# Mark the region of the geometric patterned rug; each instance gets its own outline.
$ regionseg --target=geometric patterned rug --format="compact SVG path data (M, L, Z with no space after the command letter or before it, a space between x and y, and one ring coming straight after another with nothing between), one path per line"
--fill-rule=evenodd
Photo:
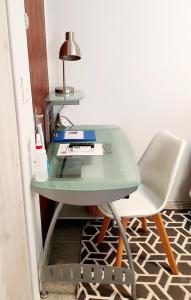
M167 260L161 245L154 223L147 219L148 228L147 233L143 233L141 227L141 222L135 218L130 221L126 232L132 253L136 277L137 299L160 300L187 300L191 299L191 210L163 210L162 215L169 238L176 260L180 274L178 275L172 275L168 266ZM103 242L98 246L96 246L96 240L102 224L102 220L91 220L85 225L82 236L81 262L88 264L96 264L113 265L115 259L118 235L118 227L114 224L109 227ZM101 284L83 283L79 283L76 300L116 300L131 299L131 288L125 285ZM128 266L127 257L124 251L122 267Z

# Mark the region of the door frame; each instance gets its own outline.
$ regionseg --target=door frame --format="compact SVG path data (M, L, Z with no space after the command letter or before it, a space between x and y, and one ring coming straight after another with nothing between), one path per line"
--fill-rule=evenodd
M7 34L4 38L4 45L9 56L11 77L6 80L10 88L13 87L12 92L12 106L7 111L7 120L6 125L14 121L14 127L16 132L15 137L17 140L17 144L15 144L15 152L18 153L18 160L17 165L19 169L15 175L15 176L19 181L22 191L20 207L23 214L23 229L25 229L26 247L24 256L22 257L27 259L30 277L30 295L27 297L13 298L16 300L26 299L33 300L40 299L38 279L38 265L40 264L40 260L42 249L42 240L40 215L39 198L37 194L31 191L31 181L33 176L32 157L34 146L34 126L32 102L28 56L25 20L24 0L0 0L4 12L3 27ZM7 100L5 95L1 104L7 105ZM18 267L15 278L19 277L20 267ZM2 75L3 81L5 78L5 71ZM26 284L24 279L23 284L23 291ZM11 120L11 113L15 119ZM19 211L15 210L18 214L18 220L19 218ZM11 206L10 208L10 214L12 213ZM0 9L0 14L3 12ZM15 224L16 229L18 224Z

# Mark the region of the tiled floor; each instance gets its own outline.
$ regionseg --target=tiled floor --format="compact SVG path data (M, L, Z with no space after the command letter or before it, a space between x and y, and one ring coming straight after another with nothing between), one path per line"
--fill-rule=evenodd
M75 263L81 262L80 261L81 235L85 220L58 220L56 224L55 229L53 235L51 249L49 257L49 264ZM76 288L76 284L72 283L47 283L47 289L49 289L48 300L75 300Z
M84 224L85 220L58 220L55 228L52 241L52 245L49 258L49 264L64 263L76 263L80 261L81 234ZM72 283L48 283L47 286L50 292L48 295L48 300L75 300L76 284ZM168 203L166 207L168 209L180 209L191 208L191 202L189 203L182 203L180 204Z
M48 295L48 300L67 300L65 299L70 300L75 300L75 296L70 294L62 294L64 293L60 294L57 293L55 294L52 293Z
M49 259L49 264L63 263L72 262L76 263L79 262L80 247L81 235L82 229L84 225L84 221L82 220L58 220L54 231L52 243L51 252ZM69 253L69 258L68 256ZM67 260L69 259L70 261Z

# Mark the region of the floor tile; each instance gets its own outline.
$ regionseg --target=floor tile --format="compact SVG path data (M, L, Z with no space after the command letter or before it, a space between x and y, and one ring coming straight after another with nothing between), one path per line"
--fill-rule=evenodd
M48 295L51 294L55 294L70 295L74 296L76 293L76 291L77 283L69 282L47 282L46 285L46 287L48 291Z
M81 243L80 241L78 242L53 242L52 245L49 258L49 264L53 264L72 263L78 263L80 260L80 251Z
M84 225L84 220L58 220L55 227L52 240L54 241L52 242L58 242L69 241L67 242L74 241L80 241L81 239L81 235L82 229Z
M52 294L48 294L48 300L76 300L76 299L75 295L67 294L56 294L50 293Z

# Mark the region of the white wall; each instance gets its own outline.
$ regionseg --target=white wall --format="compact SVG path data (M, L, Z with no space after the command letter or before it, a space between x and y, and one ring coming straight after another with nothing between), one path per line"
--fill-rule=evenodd
M69 0L56 0L58 1L45 0L48 58L50 88L53 89L62 82L62 64L58 58L59 48L65 38L65 31L74 31L77 41L81 47L82 59L77 62L66 62L66 69L67 83L83 90L86 96L80 106L66 107L65 112L67 116L72 118L74 123L95 124L119 124L125 131L134 147L139 158L152 136L159 130L167 129L190 142L191 136L190 124L191 102L191 21L190 13L191 9L191 2L187 0L178 1L172 0L118 0L85 0L81 1ZM191 180L190 171L187 167L190 162L190 149L188 149L181 167L172 198L180 200L187 198Z
M32 152L34 148L34 129L33 114L31 92L28 56L26 33L24 18L24 0L8 0L7 3L8 13L9 29L10 45L12 65L14 88L17 123L18 123L19 145L23 186L23 191L25 208L28 238L28 245L30 253L30 264L32 275L32 282L34 295L33 296L34 299L39 299L39 293L37 269L37 264L41 253L42 247L41 227L40 218L39 200L37 194L31 192L31 181L33 176L32 163ZM6 99L3 100L6 106ZM1 74L1 75L3 79L3 74Z

